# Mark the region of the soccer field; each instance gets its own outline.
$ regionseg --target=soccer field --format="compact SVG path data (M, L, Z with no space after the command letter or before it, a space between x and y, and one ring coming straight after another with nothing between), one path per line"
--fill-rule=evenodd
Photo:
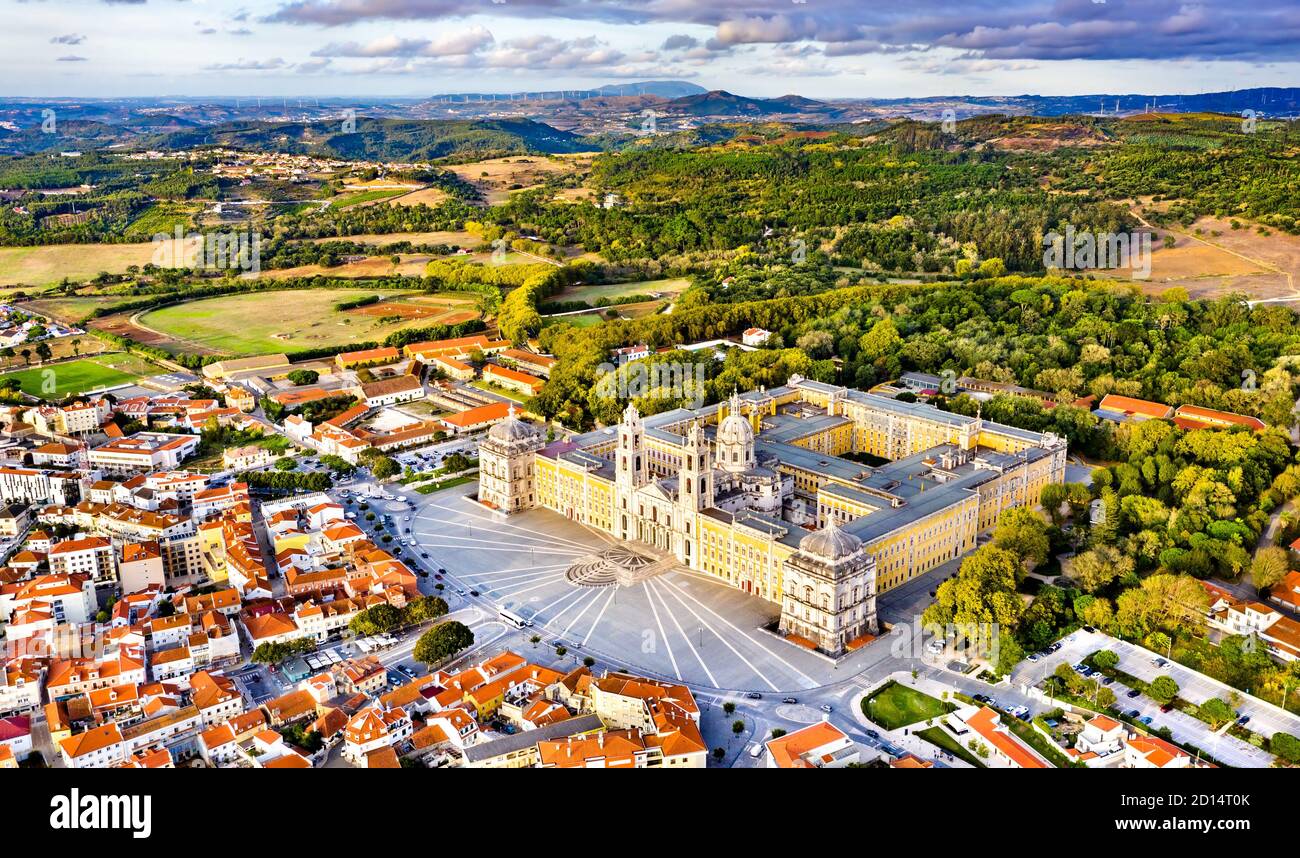
M72 394L133 382L149 371L149 366L137 358L120 353L30 368L0 376L0 381L17 379L22 390L28 394L49 399L56 399Z

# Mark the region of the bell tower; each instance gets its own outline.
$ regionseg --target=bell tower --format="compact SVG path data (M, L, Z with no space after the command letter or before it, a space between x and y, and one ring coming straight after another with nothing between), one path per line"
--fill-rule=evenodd
M632 511L632 496L637 489L646 484L649 472L644 441L644 427L638 411L630 402L622 416L622 421L618 427L617 449L615 453L615 535L622 539L635 538L636 528Z

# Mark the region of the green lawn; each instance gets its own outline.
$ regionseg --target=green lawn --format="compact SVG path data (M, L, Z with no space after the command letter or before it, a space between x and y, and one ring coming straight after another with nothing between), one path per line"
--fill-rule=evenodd
M407 190L393 190L366 190L337 197L332 201L332 205L337 208L344 208L363 203L386 199L402 195L411 192Z
M954 738L937 725L920 731L916 731L914 735L950 753L977 768L986 768L985 764L963 747L957 743Z
M160 308L144 314L140 320L143 325L181 340L200 344L218 351L238 355L273 353L383 339L387 334L403 327L429 325L429 319L408 319L398 322L384 321L378 316L346 313L333 310L335 304L375 294L373 289L313 289L253 292L208 298ZM411 294L385 291L386 296L404 296Z
M594 306L600 299L612 300L631 296L655 293L676 295L688 288L691 282L686 278L665 278L662 279L613 284L587 284L570 287L550 299L557 302L581 300Z
M863 713L872 721L888 729L897 729L915 723L938 717L956 708L954 704L948 703L913 689L891 682L862 701Z
M135 358L120 353L53 364L45 367L34 367L0 376L0 380L17 379L22 390L29 394L49 399L54 399L81 392L133 382L148 371L147 365Z

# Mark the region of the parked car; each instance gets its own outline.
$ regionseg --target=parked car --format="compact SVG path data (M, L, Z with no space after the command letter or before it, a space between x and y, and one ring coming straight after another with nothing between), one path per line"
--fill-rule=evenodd
M1243 726L1248 723L1252 718L1248 715L1243 715L1237 719L1236 723L1241 726Z
M1126 714L1127 717L1131 719L1136 718L1140 715L1140 711L1136 709L1130 709Z
M1167 713L1175 708L1173 702L1168 702L1160 707L1160 711L1163 713Z
M1139 697L1141 693L1138 689L1133 689L1128 691L1126 695L1129 698L1134 698Z
M1150 726L1153 722L1153 716L1144 716L1139 719L1141 723Z

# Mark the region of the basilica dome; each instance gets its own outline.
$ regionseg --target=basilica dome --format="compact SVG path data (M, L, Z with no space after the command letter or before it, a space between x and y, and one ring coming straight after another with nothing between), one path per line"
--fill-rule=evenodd
M862 541L855 536L839 528L832 519L825 528L807 535L800 540L799 549L802 553L813 556L825 561L834 562L851 556L862 549Z
M530 424L521 420L516 416L517 410L512 406L506 419L494 424L488 431L489 438L493 440L508 444L514 442L532 440L538 435L537 430Z

